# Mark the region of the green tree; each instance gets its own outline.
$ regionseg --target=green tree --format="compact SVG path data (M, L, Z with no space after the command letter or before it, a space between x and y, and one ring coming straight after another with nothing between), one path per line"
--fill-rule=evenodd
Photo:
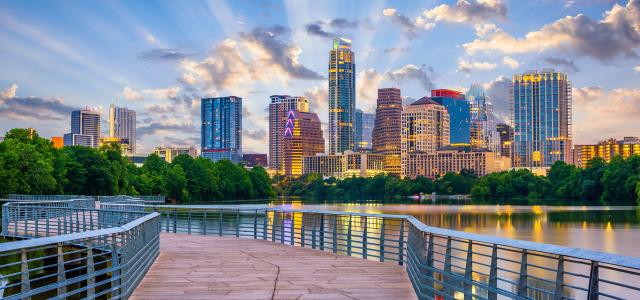
M180 165L175 165L167 168L166 181L166 187L169 199L174 199L180 202L185 200L187 179L184 171Z

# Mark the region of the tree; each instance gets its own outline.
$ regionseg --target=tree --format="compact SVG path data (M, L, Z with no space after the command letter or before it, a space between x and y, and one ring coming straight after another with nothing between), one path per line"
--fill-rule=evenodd
M184 171L180 165L175 165L168 168L166 176L166 186L169 199L174 199L178 201L183 201L185 197L186 191L186 187L187 181L186 176Z

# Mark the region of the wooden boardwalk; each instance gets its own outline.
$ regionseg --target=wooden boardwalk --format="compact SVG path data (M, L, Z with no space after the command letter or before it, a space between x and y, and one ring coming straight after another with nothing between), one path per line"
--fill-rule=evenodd
M334 255L326 252L274 243L267 241L221 237L161 233L161 254L130 299L417 299L404 268L392 262L383 263L351 257Z

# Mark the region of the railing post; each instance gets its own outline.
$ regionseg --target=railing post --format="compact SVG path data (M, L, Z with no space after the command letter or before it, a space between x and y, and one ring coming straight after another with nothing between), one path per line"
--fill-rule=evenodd
M2 234L4 235L8 235L9 233L8 229L9 225L9 207L7 206L3 206L2 209Z
M57 282L60 283L66 281L65 267L64 256L63 246L62 243L57 243ZM66 286L62 285L64 286L59 286L57 289L57 295L60 296L66 293Z
M337 215L333 215L332 229L333 239L332 238L333 244L333 252L334 254L337 253Z
M192 214L192 210L190 207L188 210L188 227L187 225L188 229L188 234L191 234L191 228Z
M362 242L362 254L364 259L367 259L367 255L368 243L367 239L368 229L368 220L367 216L363 216L362 219L363 225L364 223Z
M347 238L347 256L351 256L351 252L352 252L351 248L352 240L352 214L349 214Z
M426 274L427 280L427 287L428 285L427 294L429 299L433 299L436 294L435 285L435 281L433 267L434 235L430 233L429 235L427 248L426 259L426 266L427 270ZM420 247L423 249L425 247Z
M302 213L301 220L301 229L300 240L301 247L305 247L305 215L306 214Z
M237 209L236 220L236 236L238 239L240 232L240 209Z
M269 211L265 210L265 215L263 221L263 240L267 240L268 230L268 212Z
M451 274L451 250L452 252L451 245L451 237L447 236L444 265L443 282L447 284L451 285L455 284L452 279ZM445 295L449 296L453 296L453 290L450 286L446 286L444 287Z
M325 234L324 229L324 213L321 213L320 227L319 238L319 242L320 250L324 251L324 238Z
M588 291L587 300L595 300L599 299L599 265L597 261L593 261L592 260L590 269L589 286Z
M497 255L498 249L496 244L494 244L492 248L491 262L490 265L489 283L488 296L489 300L497 300L497 292L498 288L497 283L497 273L498 269L497 262Z
M29 271L28 260L27 249L22 247L21 252L21 293L27 293L31 291L30 282L30 276ZM30 299L30 297L26 297L23 299Z
M254 219L253 226L254 228L253 233L254 239L257 239L257 208L254 213Z
M465 269L464 296L465 300L470 300L473 298L471 294L472 292L472 284L473 276L472 278L473 270L473 241L468 239L468 247L467 252Z
M92 242L89 237L87 240L87 252L86 273L87 277L88 275L87 282L87 298L91 299L95 293L95 271Z
M121 288L120 284L121 280L120 275L120 267L118 251L116 234L111 234L112 254L111 261L112 273L111 271L112 297L110 298L119 298Z
M284 212L285 211L281 212L280 225L280 241L283 245L284 244L285 238L285 222L286 216Z
M518 296L525 298L526 298L527 294L527 280L528 278L527 269L528 264L527 259L527 249L522 249L522 256L520 264L520 273L518 283L518 288L517 292Z
M207 233L207 211L206 207L203 211L203 230L202 228L203 235L206 235Z
M174 208L174 212L173 227L173 233L177 233L177 227L178 213L178 209L176 208Z
M290 245L294 246L295 244L295 212L292 212L291 222L290 233Z
M275 242L276 238L276 227L278 215L278 212L274 210L273 212L273 216L271 228L271 238L272 242Z
M564 273L564 257L563 255L559 255L558 259L558 263L556 273L556 283L554 295L554 300L562 300L563 298Z
M379 245L379 250L380 262L384 262L385 258L385 219L386 218L382 217L381 222L381 227Z
M223 213L221 208L219 211L219 236L222 236L223 234Z
M165 230L167 233L171 230L169 229L170 227L170 217L169 213L170 214L169 210L166 210L165 217L166 222L165 223Z
M404 225L405 219L401 219L400 227L399 240L399 245L398 252L399 250L398 256L399 254L398 261L399 265L402 266L404 263Z

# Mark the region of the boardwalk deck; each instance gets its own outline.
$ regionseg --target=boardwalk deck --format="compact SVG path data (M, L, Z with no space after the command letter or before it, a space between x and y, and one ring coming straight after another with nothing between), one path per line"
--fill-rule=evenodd
M160 255L130 299L416 299L414 291L403 267L390 262L383 263L351 257L334 255L330 253L310 249L278 244L266 241L220 237L173 234L162 233L161 238L161 250Z

